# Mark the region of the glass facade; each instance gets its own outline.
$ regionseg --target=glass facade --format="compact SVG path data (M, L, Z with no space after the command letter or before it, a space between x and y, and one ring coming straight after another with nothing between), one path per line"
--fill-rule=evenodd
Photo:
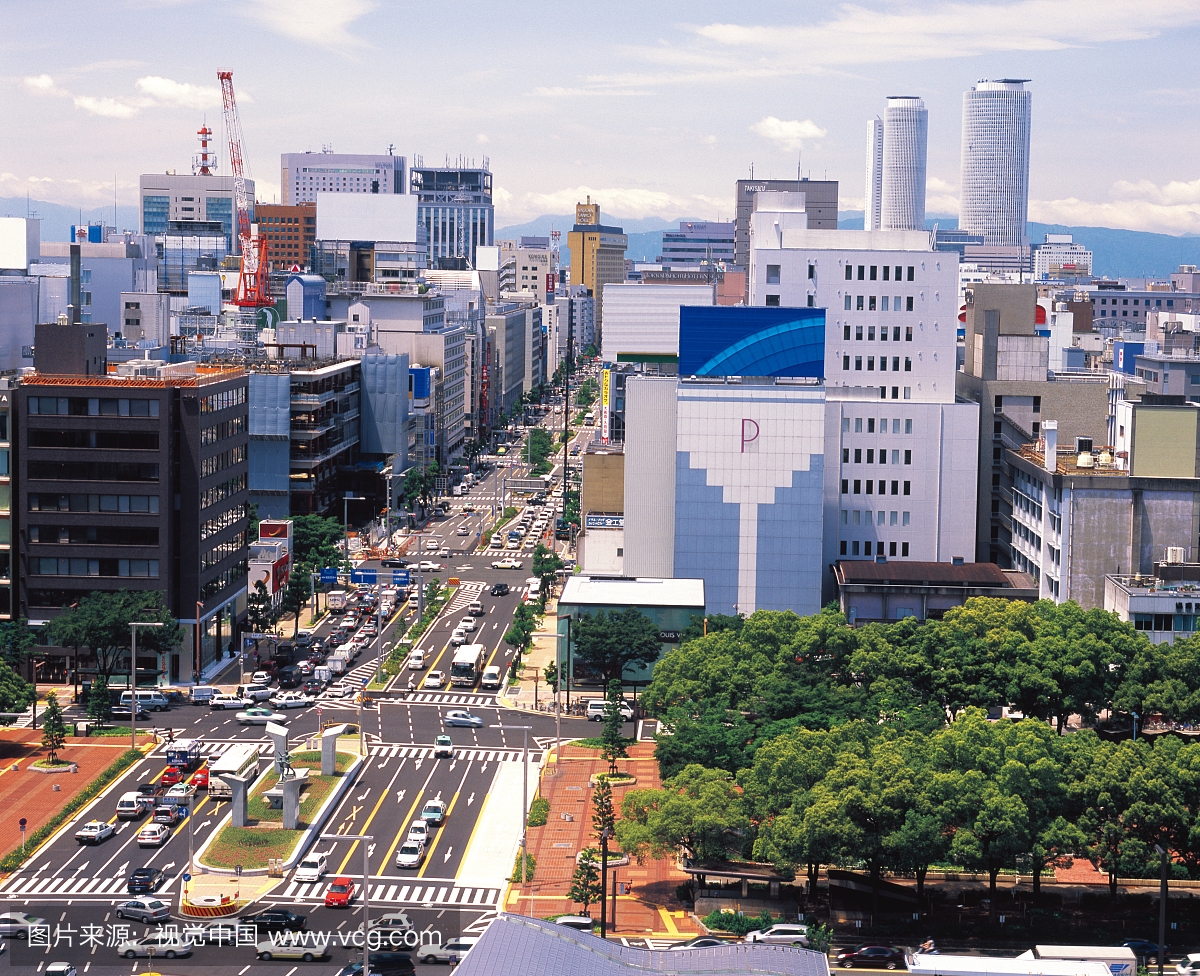
M170 201L168 196L152 195L144 195L143 200L143 232L148 235L156 235L166 233L168 226Z
M235 236L233 201L230 197L205 197L205 219L209 221L220 221L225 232L227 250L232 253L235 249L233 240Z

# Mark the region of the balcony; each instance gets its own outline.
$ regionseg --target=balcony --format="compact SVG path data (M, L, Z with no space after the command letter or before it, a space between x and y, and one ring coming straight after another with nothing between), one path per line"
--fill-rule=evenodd
M326 446L319 454L299 454L293 453L290 458L290 465L293 470L311 470L345 452L359 442L358 433L348 435L334 444Z
M335 390L329 390L318 393L292 391L290 403L294 407L301 407L305 409L311 409L315 407L319 407L336 399L341 391Z

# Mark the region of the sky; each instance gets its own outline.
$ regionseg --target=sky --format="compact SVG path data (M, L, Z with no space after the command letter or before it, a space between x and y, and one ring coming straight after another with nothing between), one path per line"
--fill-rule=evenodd
M415 3L393 0L5 0L0 52L0 197L26 196L73 206L136 204L139 173L189 170L203 120L217 132L220 172L228 172L217 68L233 69L247 161L261 201L278 199L281 151L385 152L422 157L426 165L487 158L494 177L498 227L567 212L588 195L600 202L605 218L731 219L737 178L807 176L840 180L841 210L863 206L867 118L883 113L887 95L919 95L929 109L928 213L958 213L962 92L981 78L1028 78L1032 97L1030 220L1200 235L1200 85L1191 69L1200 46L1199 0L994 0L831 3L797 0L788 3L500 2Z

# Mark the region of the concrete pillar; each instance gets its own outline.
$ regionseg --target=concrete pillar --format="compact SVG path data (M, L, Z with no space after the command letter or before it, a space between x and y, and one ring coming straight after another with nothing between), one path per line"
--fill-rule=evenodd
M341 726L335 726L323 731L321 741L321 775L326 776L334 775L336 768L336 751L337 739Z
M238 777L232 774L222 774L221 778L229 785L232 791L231 804L231 824L235 827L247 827L247 801L249 784L253 782L254 776Z
M283 791L283 825L284 829L292 830L297 829L299 818L299 793L304 781L298 778L290 778L280 781L278 785Z
M747 878L743 878L741 881L741 898L747 898L749 894L749 887Z

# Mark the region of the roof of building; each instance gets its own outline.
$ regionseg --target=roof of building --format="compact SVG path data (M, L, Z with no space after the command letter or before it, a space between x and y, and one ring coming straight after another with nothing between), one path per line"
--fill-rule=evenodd
M704 580L700 579L668 579L613 577L593 577L576 575L568 578L559 601L560 605L639 606L705 608Z
M1032 578L1026 574L1009 574L996 564L985 562L956 564L943 562L898 561L881 563L868 560L838 560L835 571L840 584L886 584L1010 588L1022 588L1026 579L1030 587L1034 586Z
M526 976L560 976L565 972L577 976L636 976L649 973L718 976L730 974L773 974L777 976L829 976L827 956L817 952L798 948L745 943L709 948L671 951L633 948L544 920L500 913L458 967L457 976L507 976L514 971L513 960L520 960L519 971Z

